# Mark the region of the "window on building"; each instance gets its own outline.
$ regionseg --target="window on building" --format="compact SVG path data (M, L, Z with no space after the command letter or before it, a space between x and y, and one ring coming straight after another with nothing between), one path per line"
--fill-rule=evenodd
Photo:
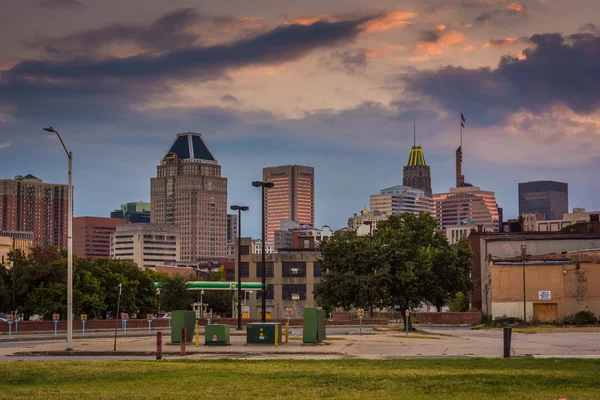
M240 245L240 254L243 255L249 255L250 253L250 246L246 245L242 245L241 247Z
M266 294L265 298L268 300L273 300L274 298L274 286L272 285L268 285L265 291L267 293ZM262 299L262 290L258 290L257 293L257 299Z
M314 262L314 277L321 277L321 270L320 263L318 262Z
M306 262L282 262L282 277L306 277Z
M227 281L231 281L235 280L235 270L233 269L227 269L225 272L225 278Z
M306 284L282 284L282 300L306 300Z
M243 262L239 264L240 268L240 276L243 278L248 278L249 276L249 263L247 262Z
M274 263L272 262L267 262L266 277L274 277ZM257 279L262 277L262 272L263 266L262 262L257 262L256 267L256 275Z

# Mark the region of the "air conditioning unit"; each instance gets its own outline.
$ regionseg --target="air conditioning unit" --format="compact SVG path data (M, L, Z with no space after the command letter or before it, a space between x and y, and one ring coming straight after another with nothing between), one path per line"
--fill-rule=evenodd
M293 300L300 300L300 295L297 293L292 293L291 298Z
M297 275L299 270L298 268L291 268L291 273L295 275Z

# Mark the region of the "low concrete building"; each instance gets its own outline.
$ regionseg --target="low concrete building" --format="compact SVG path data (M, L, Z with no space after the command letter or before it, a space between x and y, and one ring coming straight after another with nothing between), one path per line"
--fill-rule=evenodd
M600 250L535 255L528 256L524 264L520 257L492 257L490 261L491 293L491 314L496 318L504 316L523 318L525 304L526 320L533 320L543 323L562 322L565 317L571 316L580 311L590 311L600 316L600 293L597 289L600 284ZM523 267L525 271L525 281L523 277ZM525 300L523 288L525 282Z
M473 249L473 256L471 268L471 274L475 287L470 296L471 305L485 313L492 313L492 285L491 260L494 258L521 257L521 246L525 245L528 257L552 253L557 253L595 249L600 249L600 235L577 234L567 233L539 233L535 232L527 233L508 233L472 232L468 239Z
M319 253L313 250L306 251L302 250L293 250L284 252L275 253L266 255L266 282L268 286L266 293L266 318L285 318L285 308L294 308L294 317L302 318L304 307L316 307L315 298L313 293L314 285L320 277ZM241 238L241 260L240 269L243 282L260 282L262 278L262 254L248 254L253 241L249 238ZM261 318L261 290L245 293L246 303L249 308L250 318ZM236 256L234 277L237 282L238 261Z
M9 268L13 265L8 261L9 254L13 249L21 251L24 255L28 255L33 244L34 236L34 232L10 231L0 230L0 264L4 264Z
M476 223L472 221L463 221L454 226L447 226L439 230L445 234L450 244L454 244L463 239L467 239L473 231L477 231L478 227Z
M348 228L355 230L357 234L361 236L369 234L371 230L376 231L378 223L387 220L390 216L386 213L378 210L374 210L370 211L365 207L360 215L354 213L353 217L349 218L348 223Z
M115 233L111 233L110 256L118 259L133 260L141 268L147 267L154 268L158 265L175 265L180 259L180 247L179 230L176 225L166 224L140 223L136 224L131 224L117 225Z

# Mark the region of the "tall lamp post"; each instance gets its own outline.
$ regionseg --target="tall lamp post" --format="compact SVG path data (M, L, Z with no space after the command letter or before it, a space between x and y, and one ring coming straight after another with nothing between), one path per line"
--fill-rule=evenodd
M252 182L252 186L262 188L262 250L262 293L262 300L261 304L262 314L262 323L266 322L266 268L265 233L266 229L265 222L265 189L272 188L274 187L274 183L271 182L257 181Z
M250 207L246 206L233 205L229 208L234 211L238 211L238 241L237 252L238 266L237 270L238 280L238 288L237 295L238 293L237 317L238 323L237 330L242 330L242 313L241 309L242 293L241 267L241 211L248 211Z
M527 252L527 246L525 245L521 245L522 270L523 274L523 300L524 316L523 320L525 321L527 320L526 315L526 283L525 264Z
M72 351L72 331L73 327L72 322L72 308L73 286L73 260L72 237L73 202L72 169L72 160L73 156L72 152L68 151L58 131L51 127L42 129L45 131L55 133L58 137L68 157L68 239L68 260L67 283L67 351Z
M13 258L12 267L11 265L12 279L12 305L13 311L17 312L16 311L16 293L15 288L16 284L15 269L15 262L14 258ZM15 238L11 236L7 236L11 239L12 245L12 249L13 257L16 257L15 256ZM2 230L0 230L0 233L4 232L8 235L9 235L8 231Z

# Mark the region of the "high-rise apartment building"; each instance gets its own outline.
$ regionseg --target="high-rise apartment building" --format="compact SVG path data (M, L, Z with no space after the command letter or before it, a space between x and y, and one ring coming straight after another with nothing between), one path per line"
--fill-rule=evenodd
M68 186L61 184L48 184L32 175L17 176L12 180L0 180L0 230L34 232L33 245L43 247L52 246L67 248L68 202Z
M114 210L111 214L111 218L116 218L125 219L129 223L149 223L151 218L150 215L150 202L131 202L121 205L120 209Z
M157 168L157 177L151 179L151 222L162 224L176 224L179 228L181 243L181 261L193 262L203 258L223 258L227 256L227 179L221 176L221 167L211 151L200 134L188 132L179 134Z
M180 239L179 230L177 226L169 224L135 223L136 224L124 224L118 225L115 232L111 233L110 250L110 256L114 258L133 261L141 268L149 267L154 268L160 265L176 265L180 258Z
M234 243L235 240L238 236L238 215L236 214L228 214L227 217L227 243Z
M379 211L388 215L400 214L405 213L419 214L423 212L433 214L433 199L425 194L424 190L421 190L401 185L397 185L392 187L380 190L380 194L371 195L370 200L370 209Z
M274 242L274 232L280 228L280 221L287 220L295 221L303 225L314 226L314 167L292 165L263 168L263 181L274 183L274 188L266 189L265 198L265 214L266 233L267 241Z
M108 258L110 255L110 239L111 233L115 232L118 225L128 223L125 219L114 218L92 217L87 216L83 217L73 217L73 251L76 256L82 258Z
M479 187L471 186L457 188L450 188L449 193L444 193L434 194L434 213L439 229L447 227L452 227L464 221L472 221L478 225L482 225L485 230L491 232L499 232L499 219L498 208L494 192L482 191Z
M519 183L518 187L519 197L519 215L528 213L543 214L546 220L554 220L562 218L564 214L568 212L568 184L554 181L531 181L533 182Z

